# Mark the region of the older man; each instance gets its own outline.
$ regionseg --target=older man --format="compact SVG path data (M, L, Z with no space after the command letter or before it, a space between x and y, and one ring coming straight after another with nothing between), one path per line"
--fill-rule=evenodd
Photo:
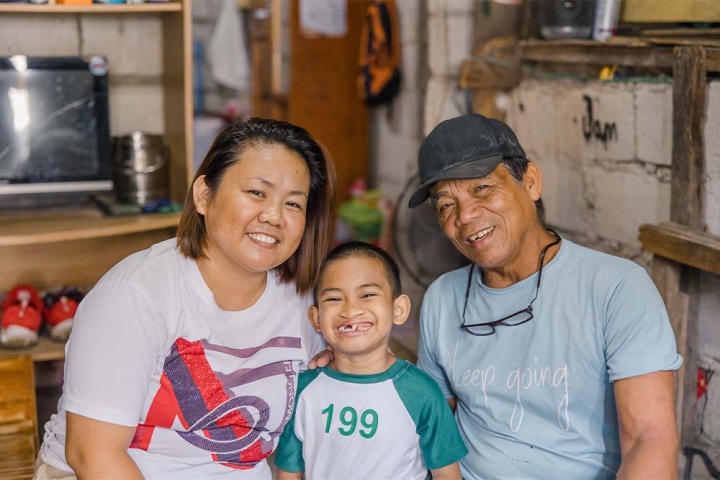
M423 142L419 155L421 186L409 200L412 208L429 199L444 233L473 264L445 275L430 285L422 305L419 365L438 382L455 413L470 454L460 463L464 478L548 478L596 479L603 478L676 478L678 445L673 404L674 371L682 364L663 302L646 271L635 263L576 245L544 226L542 200L543 178L539 167L528 160L516 136L505 123L478 115L465 115L440 123Z

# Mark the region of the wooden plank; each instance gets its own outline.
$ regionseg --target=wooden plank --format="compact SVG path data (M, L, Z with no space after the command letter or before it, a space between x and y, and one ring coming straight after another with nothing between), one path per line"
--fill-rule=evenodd
M670 219L693 231L701 231L704 219L703 193L704 151L703 141L706 94L706 53L703 47L697 46L674 47L673 78L673 130L671 204ZM669 295L665 303L674 319L678 349L684 357L684 362L678 372L676 408L680 415L680 437L681 445L693 444L696 438L694 393L696 389L696 379L694 373L697 363L697 347L700 295L700 269L679 266L679 275L677 266L667 267L674 269L672 285L665 287L676 294L674 299ZM692 257L693 252L686 248L682 254L682 262ZM702 259L698 262L701 267L712 267L713 261L707 262ZM710 241L702 241L697 249L703 249ZM659 256L655 255L654 260L662 264Z
M37 344L31 348L21 349L12 349L0 348L0 359L15 357L19 355L29 356L33 362L39 362L65 359L65 343L54 341L41 334Z
M720 48L706 48L705 51L706 57L705 61L706 65L706 72L720 72Z
M714 37L688 37L684 38L678 37L653 37L649 36L643 38L652 44L661 45L692 46L720 47L720 38Z
M701 47L674 47L673 88L673 140L671 173L672 177L671 188L671 221L685 225L697 230L703 230L704 215L703 202L704 178L704 155L703 136L705 120L706 92L706 79L705 50Z
M516 50L517 40L516 36L506 36L493 38L484 42L481 46L475 48L475 57L464 61L461 65L459 80L459 87L467 89L491 89L508 90L516 86L520 79L520 66L516 56Z
M519 66L515 65L508 61L509 65L501 65L488 62L477 58L466 60L461 64L459 80L459 87L465 89L491 89L508 90L514 87L518 84L520 76Z
M686 36L720 36L720 28L680 28L674 26L669 28L646 28L639 32L640 37L650 36L648 37L663 37Z
M20 283L28 283L40 289L61 285L74 285L82 287L90 287L115 264L130 254L149 247L153 244L174 236L175 229L170 228L108 237L97 237L74 241L9 246L0 248L0 258L2 265L0 272L0 291L6 291Z
M179 13L163 15L163 40L164 118L166 139L170 149L170 186L172 199L178 203L183 203L188 191L194 171L193 148L193 105L192 82L192 35L191 31L192 17L190 0L182 0L183 9Z
M701 270L720 275L720 238L703 232L699 232L679 224L663 223L659 225L641 225L640 230L640 241L644 249L654 254L687 266L693 267Z
M177 226L180 218L180 213L134 215L126 216L119 216L108 218L102 217L96 209L90 210L66 211L50 211L33 215L13 216L0 217L0 247L7 247L45 244L68 241L73 241L104 237L109 237L158 230L166 230Z
M547 44L523 41L519 43L519 58L528 61L576 64L587 64L601 66L612 64L623 66L670 69L675 65L671 47L643 47L645 48L607 45L589 41L582 43L578 41L565 43L551 42Z
M2 378L2 388L0 388L0 452L0 478L8 478L17 474L19 469L33 465L37 452L38 443L37 432L37 413L33 364L29 356L16 356L12 358L0 359L0 378Z
M0 456L0 477L4 480L29 480L33 478L34 473L35 459L37 450L36 439L36 435L31 435L27 433L0 437L0 450L2 453Z
M625 23L654 23L715 22L720 22L720 6L717 0L622 0L620 20Z

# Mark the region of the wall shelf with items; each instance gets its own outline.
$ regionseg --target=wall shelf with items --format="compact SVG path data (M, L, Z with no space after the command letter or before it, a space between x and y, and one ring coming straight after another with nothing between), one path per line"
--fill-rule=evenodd
M109 59L110 126L112 135L123 135L136 129L162 135L169 148L170 195L174 204L183 202L193 174L192 145L193 124L191 6L190 0L174 0L167 3L150 3L135 5L96 5L80 6L62 5L0 4L0 41L3 45L3 55L66 56L101 54ZM20 283L28 283L40 289L63 285L73 285L88 288L93 286L105 272L124 257L174 235L180 217L179 213L137 215L108 217L91 208L75 209L54 208L45 210L0 212L0 293ZM52 355L62 355L61 349L51 347ZM53 36L41 34L51 29ZM52 359L40 354L39 360Z

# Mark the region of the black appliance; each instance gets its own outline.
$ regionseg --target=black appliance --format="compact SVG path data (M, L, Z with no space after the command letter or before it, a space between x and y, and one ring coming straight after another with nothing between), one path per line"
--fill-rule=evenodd
M550 39L561 39L565 38L584 39L590 38L592 34L596 0L540 0L537 5L540 21L540 31L543 38Z
M67 203L95 192L112 190L108 100L108 66L105 57L38 57L15 55L0 58L0 207L45 206Z

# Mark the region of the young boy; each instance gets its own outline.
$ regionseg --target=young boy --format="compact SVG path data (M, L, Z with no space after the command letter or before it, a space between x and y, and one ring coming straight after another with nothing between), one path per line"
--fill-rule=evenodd
M398 267L391 257L381 249L367 243L351 242L334 248L323 264L315 291L315 304L309 308L309 316L314 326L333 348L334 358L327 367L300 373L295 410L281 437L275 460L279 480L302 479L304 470L307 479L426 479L429 468L434 479L461 479L458 461L468 453L460 436L452 413L436 383L416 367L394 356L388 349L391 327L405 323L410 311L410 299L401 293Z

